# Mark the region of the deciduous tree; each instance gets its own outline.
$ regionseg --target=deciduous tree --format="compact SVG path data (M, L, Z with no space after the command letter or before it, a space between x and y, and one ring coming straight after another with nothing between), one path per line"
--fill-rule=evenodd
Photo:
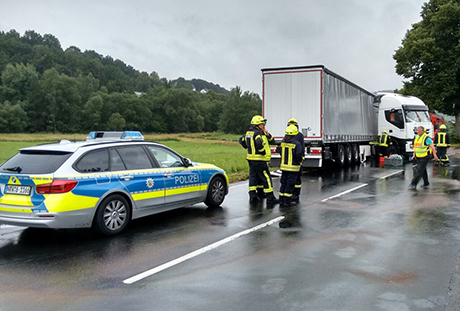
M423 5L421 13L422 20L412 25L412 29L408 30L402 42L402 46L398 48L393 56L397 63L396 68L397 73L407 79L404 83L403 93L417 96L424 100L430 108L447 114L456 116L456 133L460 136L460 0L431 0Z

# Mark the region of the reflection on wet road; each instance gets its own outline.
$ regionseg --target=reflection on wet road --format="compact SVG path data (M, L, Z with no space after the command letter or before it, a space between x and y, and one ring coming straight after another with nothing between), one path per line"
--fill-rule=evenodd
M451 167L429 167L431 189L407 190L412 176L412 163L400 168L380 168L370 164L337 170L312 170L304 174L300 204L288 208L268 206L264 202L249 206L246 182L233 184L222 208L210 209L200 205L134 221L126 233L115 238L97 238L88 230L37 230L6 226L0 226L0 310L209 310L217 308L225 310L444 310L448 299L449 285L457 263L460 235L460 213L458 205L460 189L460 159L453 154ZM195 255L156 273L127 284L122 281L188 255ZM274 179L275 190L279 187L278 179ZM257 230L247 231L263 224L267 224Z

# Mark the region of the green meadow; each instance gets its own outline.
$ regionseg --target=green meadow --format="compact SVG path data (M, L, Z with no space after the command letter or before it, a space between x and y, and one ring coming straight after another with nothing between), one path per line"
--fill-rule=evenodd
M145 140L159 142L173 149L183 156L189 158L195 162L202 162L215 164L226 171L231 182L247 179L249 174L247 161L245 159L246 152L238 143L239 135L229 135L221 133L196 133L188 134L144 134ZM40 134L0 134L0 163L2 163L16 153L21 148L49 142L56 142L62 139L75 140L84 140L87 136L83 134Z

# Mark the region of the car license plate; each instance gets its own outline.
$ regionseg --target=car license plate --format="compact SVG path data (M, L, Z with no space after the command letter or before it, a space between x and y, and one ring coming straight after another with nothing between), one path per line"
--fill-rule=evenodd
M32 186L27 186L11 185L7 185L5 192L5 193L10 194L26 195L30 195Z

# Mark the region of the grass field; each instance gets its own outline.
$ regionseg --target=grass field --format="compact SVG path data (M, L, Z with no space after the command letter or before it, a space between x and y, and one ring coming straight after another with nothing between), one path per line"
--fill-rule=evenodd
M157 141L173 149L185 157L189 158L193 161L198 162L212 163L224 169L232 182L248 178L248 165L245 159L245 150L237 143L239 135L229 135L221 133L196 133L188 134L144 134L145 139L149 141ZM87 134L39 134L0 134L0 163L2 163L16 153L19 148L36 145L42 143L58 141L62 139L75 140L84 140Z

